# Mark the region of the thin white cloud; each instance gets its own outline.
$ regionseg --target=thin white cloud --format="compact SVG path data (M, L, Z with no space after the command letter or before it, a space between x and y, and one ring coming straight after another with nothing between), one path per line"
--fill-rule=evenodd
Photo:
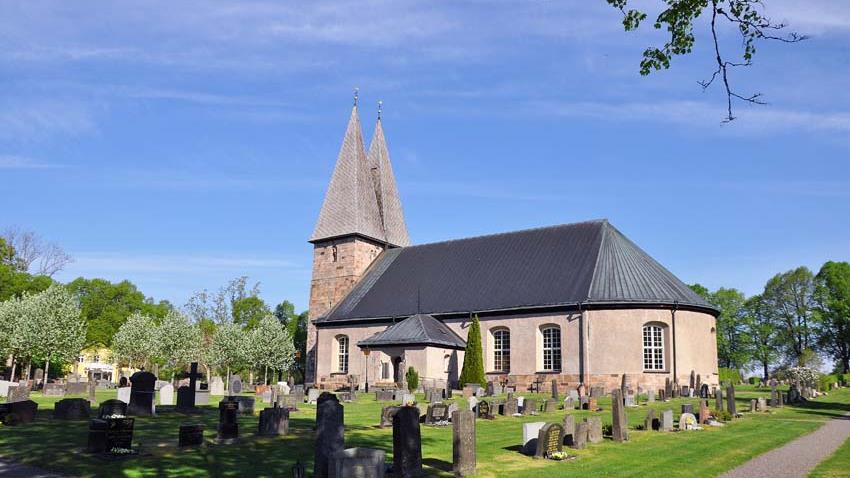
M186 273L231 272L238 273L250 270L265 269L298 269L304 265L284 258L249 256L181 255L155 254L150 255L136 254L128 254L112 252L82 252L72 254L76 262L66 270L67 274L91 273L98 274L107 274L118 273L130 276L141 273Z
M765 13L775 22L787 23L789 30L797 31L804 34L819 34L845 31L850 30L850 2L843 0L772 0L767 6Z
M78 136L96 131L96 124L89 108L76 101L44 100L34 100L29 102L8 101L4 104L0 103L0 139L8 139L23 140L38 139L54 135Z
M0 169L47 169L59 167L59 165L46 163L35 160L31 158L13 155L0 155Z

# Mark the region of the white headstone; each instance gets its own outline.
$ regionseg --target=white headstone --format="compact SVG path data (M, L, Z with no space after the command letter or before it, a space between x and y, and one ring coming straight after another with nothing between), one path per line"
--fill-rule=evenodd
M477 405L479 401L475 396L473 396L468 399L468 402L469 410L474 410Z
M10 385L12 382L4 380L0 380L0 397L7 397Z
M315 404L317 400L321 393L321 390L320 390L316 388L310 388L307 392L307 399L308 403L313 404ZM288 392L288 386L287 388L287 394Z
M684 413L680 416L679 423L679 430L694 430L699 428L696 418L693 414L689 413Z
M160 388L159 393L159 405L174 405L174 386L169 383Z
M402 403L407 404L415 402L415 395L411 393L404 393L402 396Z
M117 390L117 399L127 404L130 402L130 397L131 387L119 387Z
M224 385L223 378L219 376L213 376L209 383L209 389L210 395L215 396L224 396Z
M517 397L517 403L520 408L524 406L524 397Z
M279 382L281 393L281 394L286 395L290 394L291 390L292 389L288 386L287 382L283 381L285 382Z
M530 440L538 438L539 432L541 428L545 425L545 422L533 422L529 423L523 423L523 446L525 446Z
M262 401L267 404L271 403L272 393L272 388L268 388L262 392Z

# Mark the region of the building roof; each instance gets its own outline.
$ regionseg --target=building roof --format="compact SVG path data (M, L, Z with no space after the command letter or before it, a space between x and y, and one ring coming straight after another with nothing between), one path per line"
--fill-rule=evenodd
M342 321L363 321L407 317L422 311L436 316L469 313L583 305L589 307L684 306L717 314L714 308L605 220L591 221L386 250L379 255L355 287L328 315L317 320L318 324Z
M369 164L373 174L374 186L377 193L377 199L381 216L381 221L386 240L390 244L402 247L410 245L410 240L405 222L400 198L396 184L380 117L376 125L367 158Z
M366 155L356 103L351 114L338 157L314 231L310 238L311 242L353 234L361 235L385 243L385 236L370 168Z
M384 346L405 345L428 345L459 349L464 349L467 343L443 323L430 315L424 314L415 314L362 341L358 342L358 346L363 348Z

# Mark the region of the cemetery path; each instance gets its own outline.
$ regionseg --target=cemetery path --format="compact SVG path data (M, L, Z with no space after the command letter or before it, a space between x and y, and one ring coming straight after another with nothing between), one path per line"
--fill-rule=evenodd
M68 478L62 475L46 472L37 468L16 463L10 460L0 458L0 476L7 478Z
M799 438L783 446L756 457L721 476L721 478L760 478L767 477L804 478L815 466L835 452L850 436L850 413L841 417L830 420L814 432Z

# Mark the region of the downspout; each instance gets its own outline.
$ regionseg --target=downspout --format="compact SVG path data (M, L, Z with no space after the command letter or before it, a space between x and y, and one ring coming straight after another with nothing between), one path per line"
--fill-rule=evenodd
M678 384L677 367L676 340L676 312L678 308L678 301L674 301L674 305L671 311L672 331L672 352L673 374L673 380L674 384Z
M580 384L585 384L586 380L586 366L585 362L586 358L585 349L585 339L584 334L585 320L584 311L582 307L583 303L579 301L578 306L579 314L579 380Z

